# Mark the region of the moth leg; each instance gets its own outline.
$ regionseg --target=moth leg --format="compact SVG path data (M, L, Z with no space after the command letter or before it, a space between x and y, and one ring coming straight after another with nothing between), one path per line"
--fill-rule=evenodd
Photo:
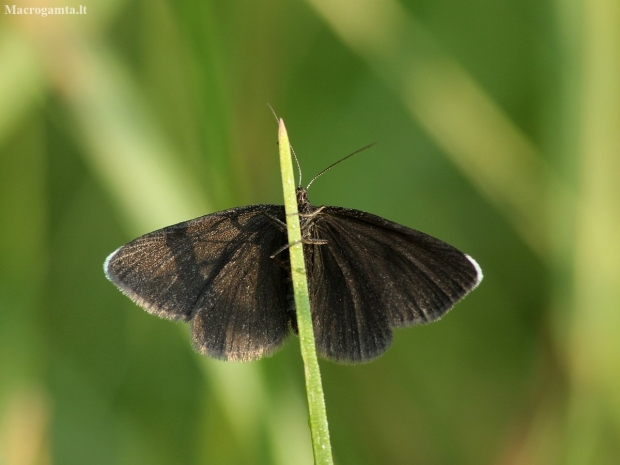
M300 243L305 244L322 245L327 244L326 240L302 237L301 241L297 241L292 244L286 244L280 248L269 257L273 259L282 252L291 246ZM311 221L315 217L327 207L321 206L315 211L309 214L297 213L296 215L304 219L301 225L302 233L306 230ZM283 232L287 232L286 224L279 219L272 216L264 212L262 213L279 229ZM296 214L288 214L285 216L293 216Z
M313 212L308 214L300 214L301 217L307 217L307 218L311 219L323 211L323 210L327 207L323 205L318 208Z
M301 243L306 244L323 245L329 243L327 242L329 241L322 239L302 238ZM295 242L298 243L299 241Z
M314 212L305 214L303 213L292 214L290 213L285 216L298 216L302 218L311 218L315 216L321 212L326 208L326 206L322 206L315 210Z
M285 233L287 232L287 227L286 223L275 217L265 212L261 213L276 227L281 231ZM311 218L315 216L319 211L325 208L324 206L318 210L310 214L303 214L299 213L295 215L287 214L287 216L298 216L302 218ZM309 220L304 220L301 226L303 230L308 224ZM310 242L303 242L306 243L312 243Z
M307 230L308 230L310 226L314 223L315 219L319 217L320 213L326 208L325 206L321 206L316 210L311 213L307 214L300 214L301 219L302 219L301 223L302 231Z
M285 250L287 250L290 246L295 245L300 243L305 244L323 245L328 243L327 240L317 239L306 238L302 238L302 240L300 241L296 241L291 244L286 244L278 249L274 254L269 257L273 259L275 258L275 257Z
M262 214L276 227L281 231L286 233L287 229L287 227L285 223L278 218L275 217L263 211Z

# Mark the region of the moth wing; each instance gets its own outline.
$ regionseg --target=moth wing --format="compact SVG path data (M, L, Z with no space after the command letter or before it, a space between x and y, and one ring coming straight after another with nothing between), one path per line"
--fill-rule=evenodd
M426 323L437 320L469 292L476 287L482 278L481 269L472 258L439 239L365 212L337 207L327 207L314 222L313 237L328 241L322 245L305 244L305 250L309 273L309 283L318 352L324 357L339 362L362 362L377 357L389 347L392 339L392 328Z
M271 255L286 243L286 234L275 226L269 216L284 220L284 207L273 205L256 205L223 211L164 228L145 235L120 248L108 257L104 265L106 276L125 294L150 313L169 319L192 321L193 344L202 353L223 360L254 360L271 353L281 345L289 332L291 315L293 315L289 271L278 259L270 259Z

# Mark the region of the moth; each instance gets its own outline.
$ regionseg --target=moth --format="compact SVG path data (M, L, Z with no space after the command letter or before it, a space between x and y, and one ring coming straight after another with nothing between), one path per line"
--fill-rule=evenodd
M263 204L229 209L163 228L140 237L119 248L107 257L103 266L107 278L140 307L159 317L190 322L194 347L201 353L221 360L249 361L273 354L297 328L289 261L284 206ZM317 207L308 202L307 188L297 187L297 197L317 353L322 358L341 363L368 362L385 352L391 343L394 328L430 323L440 318L479 284L483 276L481 268L473 258L437 238L366 212L334 206Z

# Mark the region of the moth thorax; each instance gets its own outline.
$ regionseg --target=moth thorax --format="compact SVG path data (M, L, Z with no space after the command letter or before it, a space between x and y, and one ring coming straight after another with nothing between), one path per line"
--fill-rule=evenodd
M298 208L299 213L307 214L311 212L312 208L308 200L307 191L301 187L296 188L296 197Z

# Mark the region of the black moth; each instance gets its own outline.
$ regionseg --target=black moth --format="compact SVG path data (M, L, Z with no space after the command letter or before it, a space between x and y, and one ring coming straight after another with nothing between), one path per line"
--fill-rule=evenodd
M292 293L284 207L277 205L252 205L218 212L164 228L145 235L116 250L105 260L104 269L107 278L136 303L150 313L173 320L191 321L194 347L201 353L221 360L250 361L269 355L280 348L291 331L298 332ZM482 279L481 269L472 258L438 239L371 214L347 208L325 206L318 208L308 202L306 189L299 187L297 192L311 307L317 352L322 358L343 363L367 362L386 351L392 340L392 329L436 321L477 285Z

